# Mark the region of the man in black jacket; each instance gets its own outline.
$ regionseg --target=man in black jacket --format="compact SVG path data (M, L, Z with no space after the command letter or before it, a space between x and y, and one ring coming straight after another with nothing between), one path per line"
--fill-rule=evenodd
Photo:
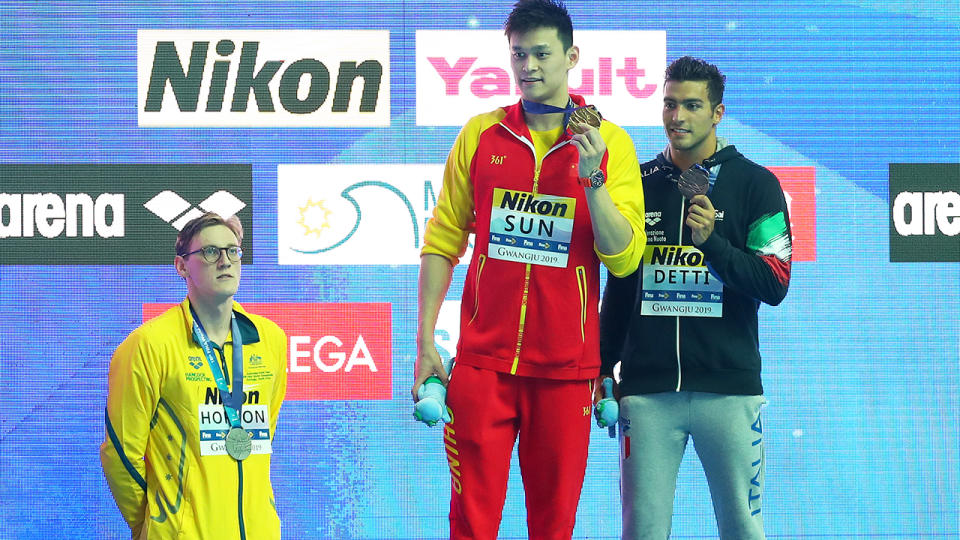
M663 121L669 144L655 159L642 165L648 244L640 269L624 279L609 275L600 315L602 375L613 376L615 363L620 362L621 460L624 539L664 539L669 536L677 474L688 439L692 438L709 484L721 539L764 539L761 509L764 464L760 408L764 403L758 337L757 311L761 302L777 306L787 293L791 263L791 237L785 197L775 175L749 160L715 134L725 110L722 101L725 78L712 64L686 56L670 64L665 75Z

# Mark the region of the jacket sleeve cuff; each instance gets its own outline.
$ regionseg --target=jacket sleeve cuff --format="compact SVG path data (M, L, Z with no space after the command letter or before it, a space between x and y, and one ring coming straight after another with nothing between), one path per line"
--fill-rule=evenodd
M616 277L624 277L631 274L636 271L643 254L642 252L643 248L646 244L645 236L642 230L638 231L635 227L633 230L633 236L627 246L619 253L607 255L602 253L594 245L594 250L605 267Z
M729 245L728 241L714 231L698 248L704 255L706 259L714 259L722 254L726 250Z
M616 276L621 277L629 273L629 268L630 256L632 252L632 241L625 249L616 254L610 255L606 255L595 249L595 251L603 264Z
M445 258L450 262L451 266L456 266L459 262L459 257L450 254L446 252L440 250L428 245L424 245L421 251L421 257L428 254L439 255Z

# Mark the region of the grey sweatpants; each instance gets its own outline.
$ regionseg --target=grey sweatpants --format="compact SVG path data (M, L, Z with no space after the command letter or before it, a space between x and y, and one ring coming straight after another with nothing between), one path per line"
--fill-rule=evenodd
M710 490L721 540L749 540L764 539L761 509L764 468L760 407L766 402L763 396L726 395L684 391L626 396L620 400L621 487L622 494L623 540L663 540L669 538L678 471L688 439L692 437L695 449L703 467Z

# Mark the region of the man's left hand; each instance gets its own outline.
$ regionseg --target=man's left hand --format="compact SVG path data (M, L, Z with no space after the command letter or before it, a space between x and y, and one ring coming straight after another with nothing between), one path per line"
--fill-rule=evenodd
M691 199L686 218L685 224L690 227L692 240L695 246L700 246L711 235L714 229L715 219L715 210L709 198L705 195L697 195Z
M571 143L575 145L579 153L579 165L578 167L579 177L586 177L592 174L600 165L603 157L606 151L606 145L598 129L592 127L582 133L576 133L571 136Z

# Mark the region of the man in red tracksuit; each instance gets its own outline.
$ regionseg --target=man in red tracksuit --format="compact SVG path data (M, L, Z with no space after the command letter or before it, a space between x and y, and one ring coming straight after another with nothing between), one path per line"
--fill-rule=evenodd
M450 466L452 493L450 516L451 538L496 539L503 507L512 448L517 441L527 507L530 539L569 539L572 533L585 470L594 384L600 365L598 334L599 267L602 261L614 275L628 275L637 268L645 246L643 196L639 167L632 141L625 131L606 120L591 128L568 120L573 111L586 105L580 96L568 94L567 73L579 60L579 50L573 43L571 20L562 4L549 0L518 1L505 24L514 75L522 94L521 102L472 118L463 128L448 157L438 204L426 229L419 283L418 355L413 392L434 373L445 383L448 379L433 341L438 312L450 285L453 267L464 253L469 233L475 233L473 254L464 284L456 376L449 379L447 403L452 420L444 427L444 444Z

